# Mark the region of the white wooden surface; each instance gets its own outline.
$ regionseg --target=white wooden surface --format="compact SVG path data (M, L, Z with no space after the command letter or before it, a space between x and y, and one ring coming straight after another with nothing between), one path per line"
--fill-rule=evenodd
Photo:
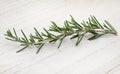
M0 0L0 74L120 74L120 34L119 36L120 28L120 0ZM43 27L47 28L51 25L50 22L51 20L55 21L59 24L57 25L62 25L64 20L67 19L69 20L69 16L70 14L74 16L79 22L83 19L85 19L91 15L95 15L98 19L102 21L106 19L111 22L118 32L118 36L109 35L105 36L93 41L89 41L85 38L89 38L86 36L79 46L75 47L75 41L70 41L69 39L65 39L60 49L58 51L57 48L57 44L54 45L50 44L46 45L40 52L40 53L36 55L35 52L36 52L36 48L32 47L29 48L20 53L15 53L16 51L20 49L19 44L5 40L4 37L4 33L9 29L16 28L17 32L20 33L20 29L23 29L27 34L32 33L34 33L33 28L33 27L37 27L41 32Z

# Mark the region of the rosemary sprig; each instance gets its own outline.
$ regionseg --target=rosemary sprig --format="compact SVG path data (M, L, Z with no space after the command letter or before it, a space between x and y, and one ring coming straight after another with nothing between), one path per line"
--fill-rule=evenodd
M36 28L34 28L35 32L35 34L30 34L28 38L22 29L21 31L23 35L23 37L19 37L17 34L15 29L13 27L13 32L10 30L7 31L5 35L7 37L5 38L12 41L19 42L20 44L20 46L24 47L16 52L18 52L22 51L28 47L34 45L38 47L38 49L36 53L39 53L40 49L47 43L54 43L58 41L59 41L58 49L60 47L63 41L67 36L71 36L70 40L71 39L77 38L76 45L76 46L79 45L79 44L84 36L86 35L84 34L91 33L93 36L87 39L89 40L93 40L98 38L104 35L108 34L112 34L117 35L117 31L114 28L109 22L105 20L103 24L102 24L97 20L95 16L90 16L90 18L88 18L88 21L84 21L79 24L71 15L70 18L71 16L71 21L65 20L64 22L64 26L62 27L60 27L54 22L53 21L51 22L52 24L48 30L44 28L44 34L43 32L39 32ZM58 35L55 35L54 32L58 33Z

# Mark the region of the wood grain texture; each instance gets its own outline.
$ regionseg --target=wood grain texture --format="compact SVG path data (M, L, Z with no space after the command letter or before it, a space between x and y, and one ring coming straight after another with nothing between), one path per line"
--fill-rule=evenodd
M120 35L119 37L120 27L119 25L120 21L120 14L119 16L120 10L120 0L0 0L0 74L53 74L120 74ZM42 29L43 27L47 28L51 25L50 21L57 21L55 22L59 24L58 25L62 26L64 20L68 19L69 20L69 16L70 14L74 16L79 23L82 19L85 19L91 15L95 15L102 22L104 18L111 22L118 32L118 36L109 35L105 36L93 41L88 41L86 36L83 40L80 45L76 47L75 45L75 41L70 41L70 40L66 38L63 42L63 43L60 49L57 49L57 44L54 45L50 44L45 45L38 55L35 54L36 50L37 51L35 47L31 47L27 49L20 53L15 53L16 51L20 49L19 44L5 40L4 35L4 34L7 30L12 28L14 27L19 35L21 35L20 30L21 29L23 29L27 34L32 33L34 33L33 27L35 27L40 30L38 31L43 31Z

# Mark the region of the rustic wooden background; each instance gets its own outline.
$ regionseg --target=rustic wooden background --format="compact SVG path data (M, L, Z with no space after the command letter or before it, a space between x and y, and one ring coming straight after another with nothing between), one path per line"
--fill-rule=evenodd
M0 74L120 74L120 34L119 36L120 28L120 0L0 0ZM35 47L31 47L19 53L15 53L16 51L20 49L19 44L9 41L5 40L4 35L5 32L9 29L16 28L17 34L18 32L21 36L20 29L23 29L27 34L32 33L34 33L33 27L34 27L38 28L41 32L43 27L47 28L51 25L50 21L55 21L59 24L57 25L62 25L64 20L68 19L69 21L70 17L69 18L70 13L79 22L83 19L85 19L91 15L95 15L101 22L105 19L111 22L118 32L118 36L109 35L105 36L93 41L89 41L85 38L89 38L87 36L85 37L79 46L75 47L75 41L70 41L69 39L65 39L60 49L57 49L57 44L54 45L50 44L46 45L40 52L40 53L36 55L35 52L36 52L36 48Z

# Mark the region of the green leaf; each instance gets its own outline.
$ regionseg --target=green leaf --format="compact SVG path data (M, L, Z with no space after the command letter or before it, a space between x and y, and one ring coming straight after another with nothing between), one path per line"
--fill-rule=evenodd
M35 42L34 38L32 34L31 33L29 37L31 38L29 39L32 43L36 43Z
M98 38L102 36L103 35L105 34L95 34L95 35L89 38L88 40L93 40Z
M51 21L52 25L53 24L50 29L51 31L55 31L61 33L61 28L57 26L55 22Z
M28 39L22 29L21 31L24 37L23 41L24 40L27 40L25 41L29 42Z
M49 43L53 43L53 44L59 39L54 39L49 42Z
M88 29L87 25L85 21L82 21L81 23L86 30L88 30Z
M41 49L44 45L45 44L41 44L38 49L36 53L37 55Z
M105 19L105 22L113 31L117 33L117 32L113 26L107 21Z
M7 38L5 39L12 41L16 41L10 38L5 37Z
M95 23L97 24L95 25L97 25L102 29L104 29L102 25L100 23L96 18L95 16L91 16L92 21Z
M66 25L66 21L64 21L64 25L66 26L64 26L67 32L68 30L69 32L69 28L67 24Z
M74 31L70 25L69 24L67 20L66 19L66 23L65 23L67 27L69 30L69 31L73 32Z
M36 31L36 36L37 34L38 38L42 40L43 38L40 34L36 28L33 29Z
M78 38L76 44L76 46L80 43L84 36L84 34L80 34L82 35L78 34Z
M26 39L22 37L21 36L21 41L22 39L23 43L27 43Z
M37 36L33 36L34 39L41 39Z
M12 31L8 30L6 36L8 36L12 38L14 38L14 37L11 32Z
M110 31L112 31L112 29L111 29L104 23L103 22L104 25L103 26Z
M51 34L44 28L43 28L47 34L48 35L46 36L51 38Z
M67 36L63 36L60 40L60 42L58 46L58 49L60 47L63 41L63 39Z
M73 36L69 39L73 39L79 36L78 35L78 34Z
M26 46L16 52L17 53L22 51L28 47L28 45L26 45Z
M17 38L18 38L17 34L14 28L13 29L14 33L16 37Z
M76 22L74 18L70 15L71 19L71 24L74 24L77 28L81 30L82 28L82 26Z
M93 29L92 25L87 21L86 24L89 24L87 26L89 29Z

